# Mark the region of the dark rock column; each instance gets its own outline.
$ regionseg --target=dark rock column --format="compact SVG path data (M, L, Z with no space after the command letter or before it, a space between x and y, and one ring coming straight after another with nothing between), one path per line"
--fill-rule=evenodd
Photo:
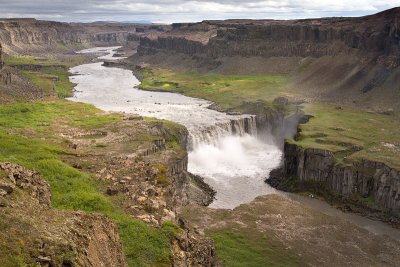
M3 55L2 46L0 42L0 69L2 69L4 65Z

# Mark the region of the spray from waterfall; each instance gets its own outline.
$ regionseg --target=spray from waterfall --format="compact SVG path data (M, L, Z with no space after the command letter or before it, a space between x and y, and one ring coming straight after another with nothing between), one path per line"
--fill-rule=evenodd
M229 188L229 190L217 191L216 199L211 205L211 207L220 208L233 208L243 203L248 202L260 195L272 193L276 191L262 182L272 169L278 166L281 160L281 151L273 142L269 143L257 138L257 131L256 120L254 116L249 116L230 121L194 131L190 131L189 152L189 163L188 170L193 173L204 177L209 184L215 188Z

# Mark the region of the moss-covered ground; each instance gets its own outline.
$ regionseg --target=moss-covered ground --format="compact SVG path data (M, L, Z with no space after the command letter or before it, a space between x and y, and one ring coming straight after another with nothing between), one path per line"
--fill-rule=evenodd
M400 162L399 158L400 152L400 117L396 115L386 115L366 112L362 110L346 107L340 107L329 104L309 104L304 106L304 111L313 116L308 123L300 125L301 133L300 131L299 139L296 143L305 148L314 147L329 150L335 153L338 163L341 164L351 163L362 158L384 163L392 167L400 168Z
M254 231L242 230L241 231L224 229L226 230L213 230L208 232L208 235L213 238L218 254L218 259L224 266L231 267L250 267L269 266L273 267L296 266L305 266L296 256L294 256L289 252L279 243L270 239L267 234L261 234Z
M241 105L243 101L255 101L259 100L270 101L285 94L283 90L288 80L288 75L223 75L211 73L184 72L184 73L175 72L164 69L156 68L154 69L146 69L139 74L142 81L140 88L147 90L166 91L181 93L188 96L200 98L212 101L218 104L225 109L237 107Z

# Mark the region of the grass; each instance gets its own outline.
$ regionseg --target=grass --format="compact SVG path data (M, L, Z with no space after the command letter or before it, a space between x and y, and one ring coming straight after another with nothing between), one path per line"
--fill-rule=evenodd
M119 228L119 233L123 242L125 254L130 266L145 266L156 265L158 266L170 264L171 256L169 245L170 238L180 230L174 225L170 224L166 224L160 229L153 228L146 225L141 221L133 219L122 211L115 207L111 199L102 194L99 189L99 186L90 175L79 171L64 163L60 159L60 154L66 151L56 146L51 146L39 140L34 140L16 136L0 134L0 161L6 161L18 163L32 169L36 169L50 184L52 193L52 207L71 210L79 210L91 212L96 212L108 215L116 222Z
M55 101L50 101L31 103L21 103L10 105L6 105L0 106L0 129L24 129L28 128L33 129L39 132L44 132L49 131L52 125L56 124L60 121L68 125L88 129L94 129L110 123L117 122L121 120L120 116L116 114L104 114L103 112L91 105L81 103L77 103L64 100L57 100Z
M39 58L31 56L11 56L6 59L6 64L14 66L20 69L20 73L27 78L31 80L32 84L42 89L46 95L51 95L54 91L60 98L71 97L73 93L74 84L70 82L69 77L68 68L81 64L85 61L85 58L81 56L74 56L66 60L60 60L54 57L49 56L48 58ZM26 65L33 65L38 68L34 70L27 70L21 67Z
M119 228L119 233L123 243L124 251L130 266L166 266L171 264L170 238L180 229L172 224L166 224L160 229L150 227L138 220L133 219L117 207L109 197L103 195L100 185L88 174L75 169L61 161L61 155L70 152L64 148L50 144L38 139L27 138L23 136L8 134L4 132L13 128L18 129L30 127L39 131L43 130L42 126L43 121L50 124L55 123L61 118L65 118L67 123L78 124L82 127L92 128L101 124L92 122L98 119L98 110L91 106L63 101L54 102L29 104L19 104L12 106L0 106L1 121L0 134L0 161L6 161L18 163L31 169L35 169L50 183L52 194L52 205L56 208L94 212L105 214L112 218L117 224ZM115 121L113 115L105 115L109 119L99 120L103 123ZM81 116L88 119L82 121Z
M334 152L338 163L344 164L358 161L362 158L385 163L391 167L400 168L400 164L398 157L400 150L400 118L397 116L391 116L371 113L347 107L342 107L339 109L332 105L328 104L309 104L304 107L305 112L314 116L309 122L300 126L301 131L299 141L295 142L305 148L316 148L325 149Z
M13 55L15 56L10 56L5 59L5 63L8 65L16 66L21 65L26 65L49 66L63 66L66 68L78 65L83 63L86 59L82 56L78 56L74 55L74 56L67 59L65 59L61 60L56 57L57 56L49 55L45 57L37 57L25 55Z
M70 82L68 72L67 74L66 70L60 67L46 67L38 71L32 71L22 70L20 71L22 75L30 79L33 85L43 89L46 95L51 95L54 91L60 98L71 97L73 94L74 84Z
M262 234L252 233L243 233L240 231L222 230L218 231L214 230L207 234L212 237L215 243L218 259L222 262L223 266L230 267L248 267L271 266L271 267L278 266L304 266L297 257L285 251L285 249L281 245L270 240Z
M167 174L168 168L168 167L162 164L158 163L153 166L158 170L158 171L156 179L157 179L157 183L158 183L165 186L169 185L171 182L168 178Z
M262 100L272 102L276 97L284 95L282 90L288 81L288 75L224 75L212 73L208 73L204 74L195 72L189 72L179 73L164 69L147 69L139 74L142 81L140 88L147 90L167 91L181 93L193 97L201 98L215 102L225 109L233 108L241 105L243 101L251 101Z

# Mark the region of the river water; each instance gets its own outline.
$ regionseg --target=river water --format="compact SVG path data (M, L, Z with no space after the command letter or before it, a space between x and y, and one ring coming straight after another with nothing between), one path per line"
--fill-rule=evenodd
M116 60L122 58L112 57L118 47L84 49L77 53L92 53L97 55L100 61L71 68L71 81L76 84L74 96L68 100L92 104L99 108L107 111L124 112L174 121L187 127L190 137L188 171L201 176L217 191L216 200L209 206L213 208L234 208L241 204L250 202L257 196L274 193L281 194L308 207L334 217L347 220L375 234L384 235L400 240L400 232L383 223L365 218L352 213L344 213L331 207L322 201L288 193L282 193L272 188L264 182L270 171L281 163L282 152L273 144L262 142L258 139L253 120L251 116L233 116L211 110L207 108L211 103L207 101L184 96L179 94L160 92L150 92L136 89L140 83L131 71L118 68L104 67L102 60Z
M142 91L136 88L140 83L131 71L119 68L107 67L102 66L103 62L100 61L71 68L71 81L76 84L74 96L69 100L93 104L99 108L107 111L126 112L173 121L186 126L189 132L189 156L188 170L192 173L202 176L206 182L216 190L216 199L210 206L216 208L233 208L241 204L249 202L258 196L276 192L277 191L263 182L271 170L280 164L282 153L277 146L260 141L257 136L254 117L246 115L233 116L206 108L212 103L204 100L188 97L175 93ZM78 52L99 54L98 60L117 60L113 57L116 47L108 48L94 48Z

